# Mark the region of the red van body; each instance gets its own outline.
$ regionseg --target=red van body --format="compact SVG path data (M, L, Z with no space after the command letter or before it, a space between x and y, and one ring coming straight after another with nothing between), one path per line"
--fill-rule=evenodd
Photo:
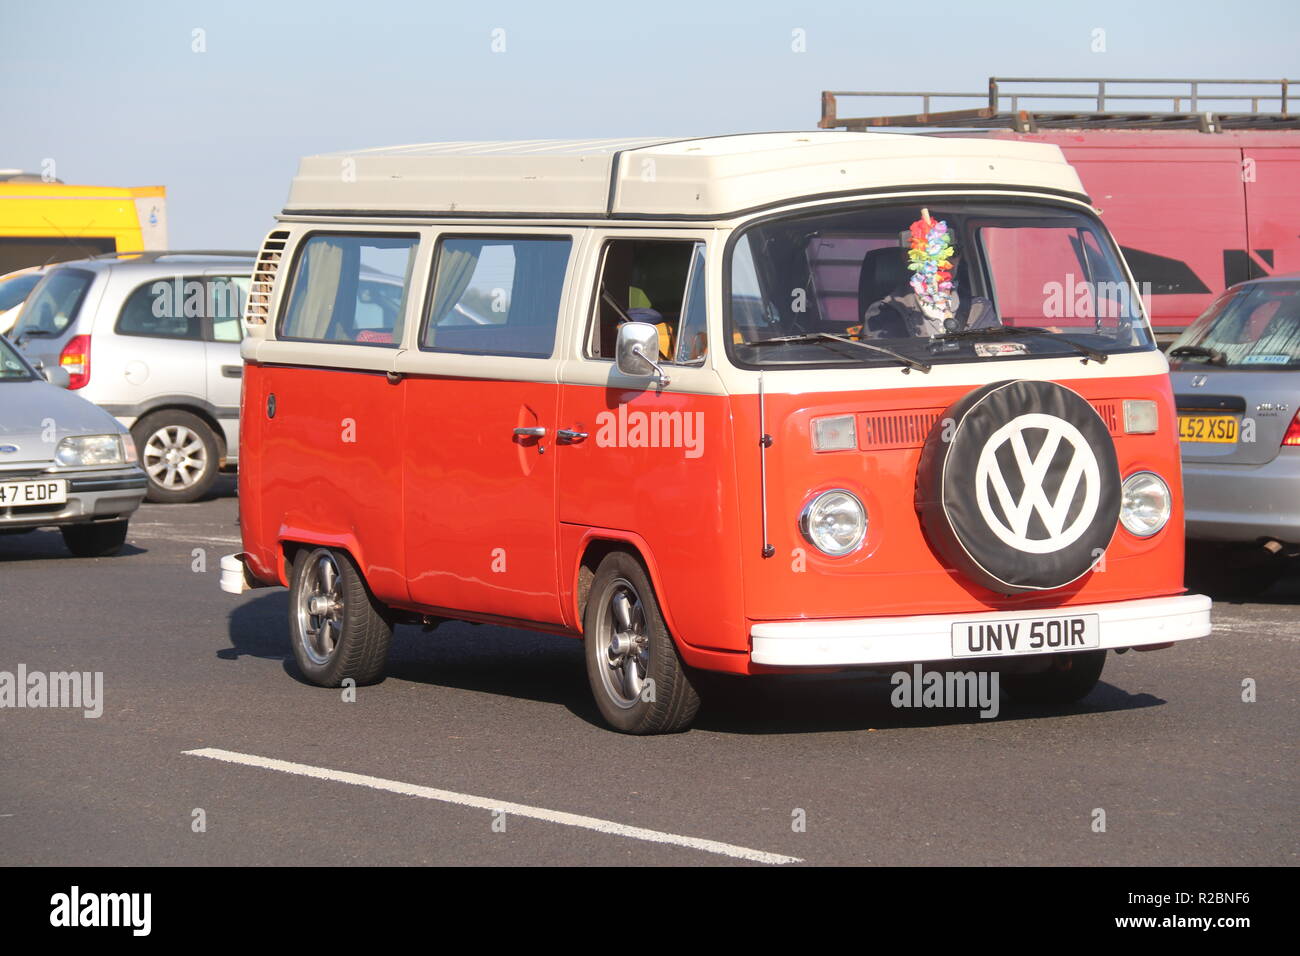
M569 147L574 163L603 163L596 212L449 214L435 183L414 189L417 212L379 206L414 148L379 165L352 207L322 208L331 158L304 167L294 198L263 249L249 305L241 420L240 514L244 552L222 564L228 590L276 584L293 588L294 627L321 630L331 607L355 600L329 584L336 575L368 597L339 611L343 633L405 621L471 620L590 638L607 592L614 633L588 661L599 701L602 667L615 667L627 632L694 668L743 674L959 660L961 627L997 637L1074 622L1091 636L1079 646L1034 645L1044 651L1149 649L1209 633L1208 599L1184 593L1181 485L1176 416L1165 363L1137 310L1113 329L1100 317L1063 316L1053 326L986 347L982 338L879 339L844 323L863 320L869 268L899 269L897 223L946 211L973 259L978 238L1017 225L1073 236L1081 268L1123 269L1086 200L1069 171L1053 148L921 138L818 133ZM927 499L960 479L962 432L983 413L990 429L1018 417L1040 419L1057 407L1077 459L1085 432L1101 464L1064 480L1102 495L1099 547L1071 572L1046 580L1033 557L1000 572L965 539L945 546ZM802 273L819 308L820 333L775 336L782 327L806 333L811 320L745 290L740 261L816 233L821 243ZM554 330L535 352L528 319L505 341L474 283L529 282L556 246ZM634 694L601 706L617 729L646 733L683 728L695 710L674 691L672 713L642 716ZM682 262L675 310L649 279L613 280L625 252L634 277L641 261ZM728 194L727 162L741 164L745 190L764 172L786 197L755 210ZM1077 655L1020 654L1014 640L975 653L1031 674ZM335 334L312 310L358 323L364 303L397 302L390 325ZM1052 469L1051 453L1025 449L1024 431L1005 448L992 439L974 467L1000 469L1011 447ZM657 357L635 352L646 372L629 372L623 346L637 334L671 336ZM402 258L385 277L350 258L356 244ZM708 185L682 190L700 151L711 154ZM1081 527L1083 505L1059 504L1057 526ZM1012 299L1031 294L1004 279L998 296L1012 325ZM853 250L834 282L826 243ZM668 189L682 216L655 210L655 189ZM788 178L814 166L821 194ZM788 256L757 264L761 286ZM905 180L877 192L866 172ZM689 324L712 348L685 349ZM1020 388L1003 419L987 409ZM437 175L452 148L428 148ZM859 305L841 317L833 300L848 295ZM942 502L955 528L963 499ZM1048 490L1034 519L1051 525ZM827 535L862 533L842 550ZM691 212L702 195L723 211ZM680 672L641 669L664 684ZM996 523L1016 524L1005 498ZM312 296L323 274L332 298ZM661 180L641 179L647 161Z

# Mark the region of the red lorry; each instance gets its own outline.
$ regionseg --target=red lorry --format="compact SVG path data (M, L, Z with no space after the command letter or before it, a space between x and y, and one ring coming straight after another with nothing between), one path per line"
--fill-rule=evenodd
M944 135L995 137L1057 144L1077 170L1090 197L1121 246L1139 287L1147 291L1152 324L1163 341L1168 341L1201 313L1222 289L1249 278L1300 271L1300 118L1288 110L1289 81L1201 80L1026 79L990 78L987 102L973 108L931 112L932 101L945 98L984 99L984 94L828 92L822 94L821 128L909 128ZM836 114L842 97L921 97L923 109L920 114L843 118Z

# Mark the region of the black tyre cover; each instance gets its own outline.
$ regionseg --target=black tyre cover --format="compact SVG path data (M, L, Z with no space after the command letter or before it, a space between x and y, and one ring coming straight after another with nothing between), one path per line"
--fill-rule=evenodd
M925 534L937 554L969 580L1002 594L1059 588L1087 574L1100 559L1116 531L1121 502L1121 485L1114 445L1107 427L1092 406L1078 394L1053 382L1002 381L979 388L955 403L941 416L925 442L918 468L916 505Z

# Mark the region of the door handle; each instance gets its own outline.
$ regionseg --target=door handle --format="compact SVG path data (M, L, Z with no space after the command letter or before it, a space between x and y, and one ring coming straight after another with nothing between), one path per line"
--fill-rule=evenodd
M544 438L548 430L544 427L518 427L514 429L513 433L515 437L526 438Z
M221 369L223 377L237 379L242 378L243 366L223 365Z
M557 443L562 444L575 444L580 443L588 437L588 433L571 429L560 429L557 433Z

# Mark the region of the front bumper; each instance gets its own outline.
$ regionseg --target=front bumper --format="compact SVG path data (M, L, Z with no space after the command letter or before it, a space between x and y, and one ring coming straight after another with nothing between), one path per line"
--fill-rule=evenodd
M1200 594L1098 604L1003 612L994 610L964 614L834 620L820 620L758 623L750 627L753 663L784 667L816 667L862 665L887 665L946 660L979 661L991 658L954 657L951 634L954 625L1038 619L1052 617L1098 615L1101 648L1129 648L1198 638L1209 635L1211 599Z
M1282 448L1272 461L1261 465L1227 464L1185 461L1182 465L1187 539L1244 543L1265 539L1275 539L1288 544L1300 544L1300 448Z
M128 517L137 510L147 491L147 478L142 470L135 466L111 470L27 473L21 474L0 473L0 480L33 480L55 478L68 481L67 501L59 505L0 508L0 530L28 530Z

